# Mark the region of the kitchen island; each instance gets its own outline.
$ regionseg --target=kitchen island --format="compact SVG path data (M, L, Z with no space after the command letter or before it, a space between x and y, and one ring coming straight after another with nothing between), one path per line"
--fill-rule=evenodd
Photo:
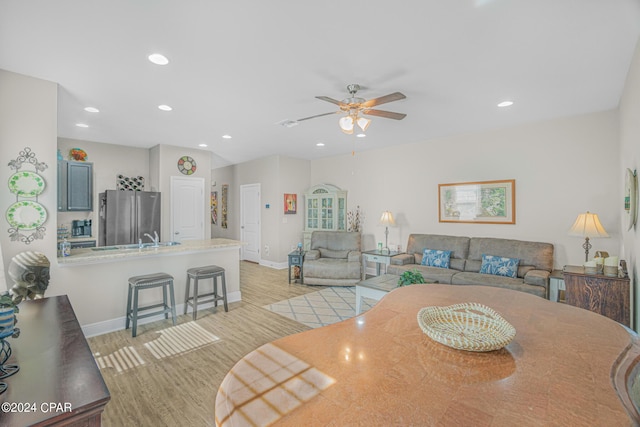
M186 281L186 270L193 267L215 264L225 269L228 301L232 302L241 300L239 281L239 261L241 242L228 239L217 238L201 240L184 241L179 244L167 246L141 248L128 246L73 249L70 256L58 258L57 270L51 281L50 286L55 283L55 288L69 296L85 335L91 336L125 328L126 301L128 289L128 278L133 276L161 272L171 274L174 278L174 285L177 313L182 314ZM151 291L140 294L140 305L159 303L162 297L161 292L155 293ZM148 321L157 320L151 316ZM206 309L204 304L199 310ZM207 281L202 285L209 286ZM206 287L200 292L206 292Z

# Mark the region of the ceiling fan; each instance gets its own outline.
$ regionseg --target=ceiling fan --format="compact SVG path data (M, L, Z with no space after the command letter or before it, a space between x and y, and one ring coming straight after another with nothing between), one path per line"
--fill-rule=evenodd
M296 125L299 122L319 117L341 113L346 114L339 121L339 125L343 133L352 134L356 123L364 132L370 124L371 120L361 115L368 115L398 120L402 120L407 114L374 109L372 107L386 103L407 98L403 93L396 92L380 97L368 100L355 96L361 87L357 84L351 84L346 87L349 93L349 97L339 101L326 96L316 96L317 99L329 102L338 106L340 110L332 112L325 113L303 118L293 121L286 121L280 124L288 127Z

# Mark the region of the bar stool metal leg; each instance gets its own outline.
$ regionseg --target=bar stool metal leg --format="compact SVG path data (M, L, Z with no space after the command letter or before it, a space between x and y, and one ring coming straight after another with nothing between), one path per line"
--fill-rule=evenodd
M187 275L186 286L184 304L184 313L182 314L186 315L187 313L188 305L190 294L190 287L191 277L188 273Z

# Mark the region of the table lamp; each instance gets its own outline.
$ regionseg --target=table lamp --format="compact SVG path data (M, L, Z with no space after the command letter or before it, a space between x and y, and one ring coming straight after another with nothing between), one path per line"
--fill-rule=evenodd
M385 248L388 252L389 251L388 244L388 235L389 231L388 229L390 225L393 226L395 225L395 221L391 212L389 211L384 211L381 217L379 224L385 226L385 245L384 250Z
M592 246L589 241L592 237L609 237L609 236L600 222L597 214L594 214L587 211L586 213L579 214L573 225L570 229L568 234L574 236L584 237L585 241L582 246L585 250L585 261L588 261L588 254Z

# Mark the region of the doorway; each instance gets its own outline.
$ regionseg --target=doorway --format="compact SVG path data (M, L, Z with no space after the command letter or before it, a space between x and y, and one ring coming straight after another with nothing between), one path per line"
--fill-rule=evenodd
M260 238L261 234L260 221L260 184L247 184L240 186L240 240L245 243L242 247L242 259L258 263L260 262Z
M204 178L171 176L171 191L170 196L171 210L170 231L172 240L180 241L185 240L199 240L204 239L204 186L205 182Z

